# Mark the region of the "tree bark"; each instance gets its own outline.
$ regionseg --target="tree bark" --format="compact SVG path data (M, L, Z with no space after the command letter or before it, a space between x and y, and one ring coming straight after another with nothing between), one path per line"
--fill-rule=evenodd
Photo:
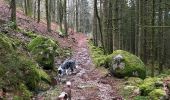
M40 12L40 1L42 0L38 0L38 9L37 14L38 12L38 18L37 16L38 19L37 21L39 24L40 20L40 15L41 17Z
M16 19L16 1L15 0L11 0L11 21L15 23L14 24L13 28L16 29L17 28Z

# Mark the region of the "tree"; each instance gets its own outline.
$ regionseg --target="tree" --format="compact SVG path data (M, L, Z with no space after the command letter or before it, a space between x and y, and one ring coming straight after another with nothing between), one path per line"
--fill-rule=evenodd
M103 21L104 29L103 30L104 34L103 32L104 36L104 45L105 53L108 54L112 53L113 51L113 32L112 34L113 30L113 12L112 14L113 10L112 12L113 8L112 4L113 6L113 1L111 0L105 0L104 3L104 10L103 8L104 12Z
M33 6L32 8L33 1L31 0L24 0L25 9L25 13L26 15L31 17L32 16Z
M50 11L51 0L46 0L46 16L47 24L47 28L48 32L51 32L51 9Z
M67 32L67 0L64 0L64 6L63 4L64 7L63 8L64 12L63 10L64 14L64 22L65 34L65 35L69 34Z
M58 0L57 3L57 5L58 9L57 7L58 11L58 15L57 13L59 21L60 31L63 32L62 24L63 22L63 5L62 0Z
M40 21L40 1L42 0L38 0L38 8L37 12L38 18L37 16L38 20L37 22L39 23Z
M11 6L10 4L11 8L11 21L15 23L14 24L13 28L16 29L17 28L16 19L16 1L15 0L11 0Z
M151 66L152 64L151 69L151 76L154 76L154 69L155 71L154 64L154 51L155 53L154 44L154 38L155 32L154 28L152 28L151 42ZM151 23L153 27L155 25L155 0L152 0L152 20Z
M98 24L96 23L96 25L99 25L99 33L100 33L100 38L101 40L100 41L102 48L104 48L104 43L103 42L102 24L101 24L101 20L98 13L98 9L97 9L97 0L94 0L94 20L97 19L98 22ZM100 3L101 3L101 2ZM95 27L95 26L94 26ZM96 27L97 27L97 26ZM96 31L97 32L97 31ZM97 33L96 34L97 34Z

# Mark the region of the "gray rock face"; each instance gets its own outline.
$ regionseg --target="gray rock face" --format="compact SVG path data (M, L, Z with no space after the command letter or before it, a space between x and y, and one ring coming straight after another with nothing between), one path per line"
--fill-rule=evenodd
M125 65L125 63L123 63L124 58L123 57L123 56L119 54L117 55L113 58L113 60L112 64L113 70L118 69L124 69Z

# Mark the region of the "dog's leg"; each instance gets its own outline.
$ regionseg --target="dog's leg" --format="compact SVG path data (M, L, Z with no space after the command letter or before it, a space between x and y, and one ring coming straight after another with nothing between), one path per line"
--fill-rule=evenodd
M68 70L66 68L66 75L68 75Z
M80 67L77 65L74 67L77 69Z

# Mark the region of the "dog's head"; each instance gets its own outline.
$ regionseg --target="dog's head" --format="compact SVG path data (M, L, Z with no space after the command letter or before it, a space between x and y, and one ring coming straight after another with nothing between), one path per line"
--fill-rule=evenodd
M61 65L58 69L58 75L61 76L65 73L64 72L62 68L61 69Z

